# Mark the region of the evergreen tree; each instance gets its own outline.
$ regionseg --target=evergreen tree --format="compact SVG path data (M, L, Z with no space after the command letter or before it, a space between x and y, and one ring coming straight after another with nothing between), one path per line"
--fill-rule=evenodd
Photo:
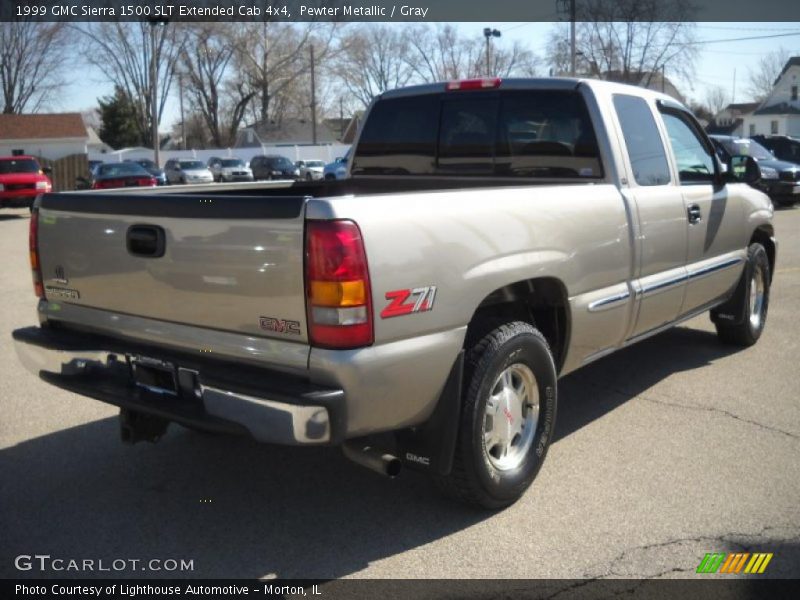
M142 141L138 131L136 119L136 104L123 88L116 86L114 95L98 98L99 110L102 126L98 134L102 140L113 148L117 149L140 145Z

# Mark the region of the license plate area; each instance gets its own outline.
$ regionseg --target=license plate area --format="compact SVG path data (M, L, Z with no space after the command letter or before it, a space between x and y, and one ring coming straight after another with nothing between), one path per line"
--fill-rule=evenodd
M177 373L175 365L169 362L156 359L138 356L129 357L132 376L135 384L150 391L162 394L166 394L174 396L178 395Z

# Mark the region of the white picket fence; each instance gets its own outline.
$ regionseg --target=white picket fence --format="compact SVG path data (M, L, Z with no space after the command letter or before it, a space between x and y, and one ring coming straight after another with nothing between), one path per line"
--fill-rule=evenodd
M293 162L300 160L321 160L328 163L345 154L351 146L344 144L327 144L323 145L264 145L260 147L193 150L178 150L160 151L160 162L162 167L168 159L179 158L197 159L205 162L212 157L237 157L249 163L250 159L257 155L280 155L284 156ZM88 152L88 160L97 160L105 162L119 162L144 158L153 159L153 151L145 148L134 148L104 153Z

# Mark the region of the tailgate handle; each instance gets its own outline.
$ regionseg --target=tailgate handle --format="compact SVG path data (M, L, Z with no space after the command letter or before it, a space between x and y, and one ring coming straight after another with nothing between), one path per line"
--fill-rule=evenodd
M128 229L126 237L126 243L128 252L135 256L154 258L162 257L165 252L165 233L162 227L151 225L134 225Z

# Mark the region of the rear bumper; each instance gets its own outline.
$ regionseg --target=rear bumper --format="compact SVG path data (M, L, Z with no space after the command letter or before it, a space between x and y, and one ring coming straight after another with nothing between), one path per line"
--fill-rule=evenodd
M345 393L340 389L324 388L284 374L212 360L207 360L154 347L126 343L115 339L67 330L31 327L13 331L16 352L26 368L52 385L114 405L186 424L221 432L247 434L261 442L295 445L330 445L344 442L346 423ZM131 358L140 356L166 361L175 366L178 388L175 394L158 392L134 383L130 365Z

